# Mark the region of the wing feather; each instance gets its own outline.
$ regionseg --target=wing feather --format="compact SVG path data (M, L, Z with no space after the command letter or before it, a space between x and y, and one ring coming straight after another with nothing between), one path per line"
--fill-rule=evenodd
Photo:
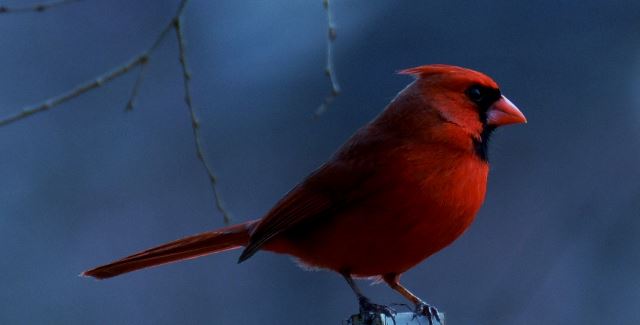
M380 188L378 183L387 177L380 174L381 166L389 155L382 157L374 153L379 152L379 146L388 146L393 144L381 137L372 134L365 128L351 138L329 161L314 172L301 183L284 196L259 222L252 233L248 244L239 258L239 263L254 255L262 246L273 238L299 224L322 217L329 217L338 214L339 210L349 208L349 203L366 196L371 192Z

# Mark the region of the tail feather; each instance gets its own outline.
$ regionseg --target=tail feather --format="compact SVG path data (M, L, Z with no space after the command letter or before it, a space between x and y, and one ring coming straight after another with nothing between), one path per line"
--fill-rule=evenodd
M141 269L198 257L238 248L244 246L248 243L250 231L255 222L249 222L191 236L152 248L129 256L111 263L83 272L81 276L88 276L100 279L110 278L121 274Z

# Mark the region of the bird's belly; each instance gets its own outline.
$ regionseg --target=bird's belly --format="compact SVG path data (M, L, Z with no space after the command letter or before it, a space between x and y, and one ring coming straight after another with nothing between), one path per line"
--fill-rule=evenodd
M364 223L355 221L343 223L339 226L328 231L319 232L325 242L321 245L305 245L308 249L298 256L302 261L311 265L329 268L341 272L345 271L360 276L372 276L393 273L402 273L451 243L464 231L472 220L472 216L447 216L448 222L440 222L421 214L415 214L410 217L405 215L378 215L374 217L362 215L350 215L344 219L367 219ZM399 219L405 219L405 221L394 221ZM395 220L390 223L384 220ZM415 220L422 216L423 220Z
M273 250L294 255L305 264L315 267L326 268L363 277L382 275L392 273L402 273L451 243L462 234L472 221L483 200L484 191L481 198L460 200L456 198L443 198L431 195L422 195L420 191L408 188L400 188L395 191L386 191L379 197L371 197L367 203L344 211L327 219L320 218L295 228L280 241L282 245L271 245Z

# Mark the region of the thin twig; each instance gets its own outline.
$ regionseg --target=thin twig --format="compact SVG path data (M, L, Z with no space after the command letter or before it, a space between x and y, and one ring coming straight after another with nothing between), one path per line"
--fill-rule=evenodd
M148 65L144 63L140 65L140 68L134 85L132 89L131 94L127 102L125 109L125 111L132 111L135 105L137 97L139 93L139 90L145 75L146 69Z
M10 6L0 6L0 14L11 13L39 12L43 12L49 9L60 6L76 2L83 1L81 0L56 0L52 1L37 3L28 5L18 6L8 7Z
M145 66L148 62L151 55L159 46L166 37L173 27L174 21L181 16L185 6L180 5L176 14L163 29L148 49L131 59L127 62L118 66L112 70L93 80L79 84L70 90L60 95L46 100L41 103L24 108L20 111L10 115L0 120L0 127L17 121L37 113L45 111L64 103L100 86L113 80L114 79L127 73L137 66ZM134 90L129 102L133 103L139 84L138 80L134 86ZM143 76L139 76L140 82ZM143 69L140 74L144 73Z
M141 85L143 81L151 54L155 51L166 37L171 29L173 28L174 21L180 17L184 10L185 6L182 1L179 6L175 15L163 29L153 43L141 56L143 60L140 65L140 68L130 96L125 107L125 111L133 111L135 104Z
M195 109L193 103L191 92L191 74L186 57L186 47L182 24L182 17L178 17L174 22L174 29L178 43L179 53L179 61L182 69L184 89L184 99L190 115L192 124L192 128L195 144L197 158L199 159L207 173L213 192L217 210L222 213L225 224L229 224L231 219L231 215L226 209L220 195L217 185L217 178L213 169L206 158L202 143L202 138L200 132L200 123ZM185 4L188 0L183 1Z
M137 57L107 73L91 81L83 83L64 93L55 97L46 100L39 104L23 108L22 110L0 120L0 127L20 120L37 113L49 110L59 105L83 94L91 90L99 87L128 72L135 67L142 64L144 56L137 56Z
M323 7L326 13L328 25L327 42L327 49L326 64L324 72L330 82L331 88L329 94L324 99L322 103L318 108L315 113L316 116L320 116L327 110L330 105L340 93L340 87L336 75L334 65L334 42L337 36L337 33L331 9L329 0L323 0Z

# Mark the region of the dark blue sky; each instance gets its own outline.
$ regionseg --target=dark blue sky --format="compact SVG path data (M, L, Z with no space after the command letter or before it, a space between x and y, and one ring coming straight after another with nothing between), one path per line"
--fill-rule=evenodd
M201 117L206 151L220 177L220 190L238 222L262 216L278 198L329 156L354 131L376 115L411 79L394 73L400 69L430 63L447 63L478 69L497 79L504 93L524 111L530 123L498 130L491 147L492 169L486 203L471 229L459 240L403 276L406 286L445 312L451 324L594 324L606 318L611 325L640 323L640 240L640 135L640 4L636 1L375 1L333 0L339 35L335 45L336 71L344 92L325 115L313 121L312 114L329 88L324 75L326 20L320 1L192 1L185 12L185 29L193 79L193 98ZM221 218L214 207L207 178L195 156L174 38L169 37L153 56L134 112L123 111L136 75L131 74L53 110L0 129L0 248L0 324L336 324L357 310L356 300L343 280L333 273L301 271L289 258L264 252L237 266L238 251L138 272L102 282L76 276L87 268L169 240L221 226ZM146 49L177 8L177 1L85 1L42 13L0 14L0 113L4 115L57 94L114 67ZM401 297L383 285L363 285L365 292L379 303L402 302Z

